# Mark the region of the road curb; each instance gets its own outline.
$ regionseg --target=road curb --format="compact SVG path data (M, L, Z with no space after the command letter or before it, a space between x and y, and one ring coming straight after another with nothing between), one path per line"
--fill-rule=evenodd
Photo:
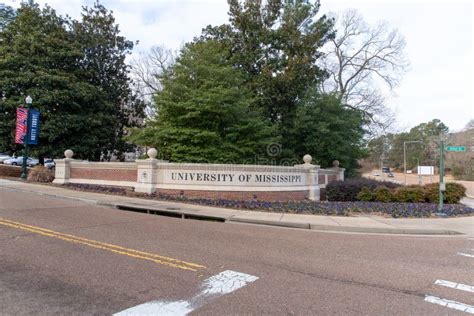
M308 223L285 222L281 221L277 221L265 220L256 219L238 218L234 218L232 217L227 220L227 222L234 222L251 224L266 225L271 226L286 227L293 228L306 229L310 230L312 226Z
M319 225L311 224L311 230L320 231L327 231L350 232L366 233L389 234L416 235L462 235L464 234L456 231L447 230L425 229L415 229L393 228L387 228L367 227L345 226L337 226Z
M222 222L252 224L279 227L294 228L308 230L327 232L371 233L378 234L420 235L465 235L460 232L449 230L423 229L387 228L369 227L347 226L320 225L308 223L281 221L266 220L229 216L218 216L205 214L201 214L197 211L190 211L177 208L173 209L157 206L132 205L124 203L116 203L104 202L96 200L61 195L52 193L40 192L32 190L8 187L3 187L15 191L32 193L40 195L73 200L80 201L100 206L109 207L121 210L132 211L178 218L214 221Z
M61 195L50 193L40 192L32 190L8 187L2 187L9 190L27 193L30 193L42 196L45 196L57 198L66 199L88 203L90 204L101 205L97 200L85 199L86 198L73 197ZM103 205L106 206L105 202Z

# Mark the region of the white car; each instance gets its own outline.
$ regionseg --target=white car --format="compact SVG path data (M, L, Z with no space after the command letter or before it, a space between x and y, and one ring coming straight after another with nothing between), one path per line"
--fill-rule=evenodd
M5 160L4 163L4 164L9 165L16 165L21 166L23 162L23 156L18 156L20 157L17 157ZM28 158L27 161L27 165L33 160L32 158Z
M39 164L39 160L37 159L32 158L28 158L27 163L27 164L29 167L33 167Z
M0 153L0 163L2 163L6 160L11 159L12 157L6 154L2 153Z
M45 159L44 164L44 166L50 170L54 168L55 168L55 164L54 160L50 159Z

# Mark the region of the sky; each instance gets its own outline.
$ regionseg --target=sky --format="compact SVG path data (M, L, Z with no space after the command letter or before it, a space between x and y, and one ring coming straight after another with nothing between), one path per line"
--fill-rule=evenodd
M416 125L437 118L441 120L453 131L461 130L474 116L473 41L474 33L473 17L474 7L473 0L321 0L321 14L342 12L347 9L356 9L371 26L382 20L388 22L391 27L396 28L404 35L407 44L405 52L410 64L409 70L404 76L399 86L388 94L388 105L395 112L397 120L396 127L399 131L406 130ZM113 11L123 35L128 39L140 42L134 49L134 55L141 51L147 51L152 45L163 45L168 48L177 49L184 43L192 40L194 36L198 36L203 28L208 25L219 25L227 22L227 2L223 0L101 0L102 5ZM75 18L80 17L81 6L93 4L92 0L35 0L41 4L48 3L61 15L67 14ZM19 6L21 0L0 0L2 2L15 7Z

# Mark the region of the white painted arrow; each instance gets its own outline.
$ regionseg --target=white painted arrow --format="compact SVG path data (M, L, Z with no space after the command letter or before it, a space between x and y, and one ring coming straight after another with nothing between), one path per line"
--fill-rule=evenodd
M428 302L439 305L449 308L465 312L467 313L474 314L474 306L473 306L458 302L437 297L436 296L426 295L425 297L425 301Z
M474 258L474 255L472 254L470 254L458 252L458 256L459 255L467 257Z
M436 280L434 284L459 290L470 292L474 293L474 286L458 283L453 282L444 280Z
M257 280L258 277L251 275L230 270L226 270L205 280L201 287L201 292L196 295L192 298L188 300L168 301L153 301L136 306L114 314L118 316L131 315L186 315L192 311L203 306L208 302L215 299L220 296L233 292Z

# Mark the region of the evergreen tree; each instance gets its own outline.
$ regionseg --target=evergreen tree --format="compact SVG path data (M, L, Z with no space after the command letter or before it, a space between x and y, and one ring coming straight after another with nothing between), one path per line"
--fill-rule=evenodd
M0 3L0 32L5 28L8 23L9 23L14 19L16 14L14 9L13 8L2 3Z
M310 153L313 157L315 163L319 164L323 168L332 167L332 161L337 160L340 162L342 167L346 168L346 175L354 175L358 166L357 160L365 156L365 151L363 150L364 140L363 117L362 112L344 107L336 96L332 95L322 95L313 90L302 100L302 104L298 107L296 115L295 123L291 137L293 142L291 145L294 149L297 157L301 157L305 154Z
M24 102L24 98L29 94L33 99L33 106L41 111L41 122L39 144L33 147L33 154L42 157L61 157L64 149L72 148L78 158L97 160L116 149L122 151L125 147L122 139L124 127L133 125L142 114L140 102L131 96L125 63L125 55L131 44L121 37L117 36L118 28L113 23L113 18L101 7L97 5L92 9L87 9L82 22L73 21L58 16L54 10L47 6L42 11L37 4L27 5L23 4L17 12L17 17L5 26L0 35L0 90L4 98L0 103L0 150L20 153L21 146L14 144L15 120L15 109ZM89 22L89 16L97 15L96 20L106 19L106 23ZM106 39L115 45L108 45ZM96 44L91 41L95 36Z
M394 136L389 157L389 161L392 167L403 169L404 163L404 142L409 141L421 141L421 143L412 143L406 145L407 151L406 156L407 170L415 168L418 164L425 165L437 165L437 147L433 141L439 139L439 136L446 135L450 129L445 124L438 119L434 119L428 122L420 124L412 128L407 132L400 133Z
M84 55L80 61L79 66L83 72L88 82L98 87L105 93L107 100L111 105L109 114L112 120L108 134L104 136L108 141L103 151L107 159L113 153L120 158L122 153L133 148L123 140L124 132L126 127L141 125L144 115L144 103L133 94L131 87L132 83L129 74L130 70L125 61L127 55L131 53L134 46L133 42L120 35L120 30L111 11L109 11L97 2L91 8L84 7L81 21L72 21L72 30L75 41L81 45L81 49Z
M163 90L155 95L157 117L143 129L130 138L139 144L157 146L164 158L176 162L238 163L250 162L258 155L265 155L266 144L271 141L271 131L258 111L252 108L252 95L245 85L242 72L236 69L230 64L223 45L216 41L198 41L185 46L176 62L162 79Z
M300 0L291 1L275 0L270 0L266 2L249 0L242 1L236 0L228 0L230 23L215 27L208 26L203 32L202 39L216 39L230 48L232 61L235 66L244 71L245 81L251 90L258 106L277 128L277 133L281 139L283 149L282 157L294 157L294 151L291 145L292 141L290 137L294 123L295 116L299 102L310 89L321 84L325 76L325 71L317 66L317 61L321 56L320 48L333 34L332 29L333 21L324 16L316 17L319 11L319 1L312 2Z

